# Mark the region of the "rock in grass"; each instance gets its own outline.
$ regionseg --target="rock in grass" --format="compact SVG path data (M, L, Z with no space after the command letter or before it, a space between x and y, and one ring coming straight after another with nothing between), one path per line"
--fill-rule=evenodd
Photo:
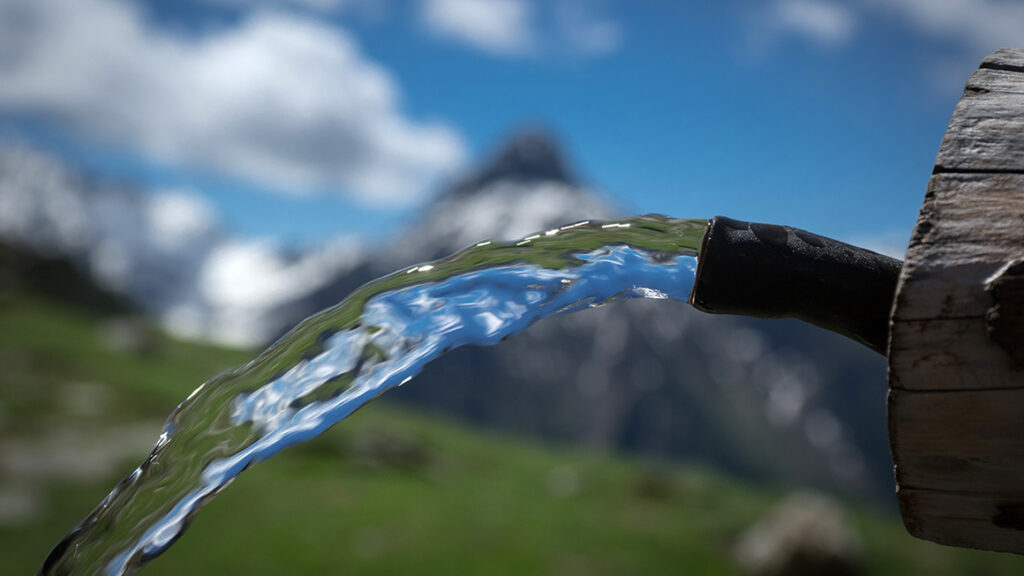
M832 576L855 576L864 572L863 549L860 538L850 525L839 505L830 499L820 495L805 493L793 493L773 508L762 518L741 534L735 549L736 561L745 572L754 576L798 576L828 574Z

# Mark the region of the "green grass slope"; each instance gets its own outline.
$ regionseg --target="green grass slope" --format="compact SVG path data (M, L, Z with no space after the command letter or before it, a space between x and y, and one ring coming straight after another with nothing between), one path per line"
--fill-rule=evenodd
M286 452L246 472L200 514L182 540L143 571L152 574L739 574L731 553L737 537L784 495L782 491L740 484L711 471L679 465L610 457L507 439L378 403L366 408L319 439ZM129 352L110 345L104 334L105 321L82 310L31 297L6 294L0 305L0 574L33 574L50 547L144 457L165 416L191 389L220 370L247 361L247 353L179 342L155 332L145 350ZM1024 564L1020 557L947 548L910 538L896 518L848 503L845 509L865 545L869 574L1021 574Z

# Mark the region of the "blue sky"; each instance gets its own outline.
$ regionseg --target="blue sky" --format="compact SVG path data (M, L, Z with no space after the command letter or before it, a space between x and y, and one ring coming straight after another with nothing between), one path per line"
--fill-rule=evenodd
M940 139L965 81L982 57L1001 45L1024 46L1024 5L996 0L782 0L717 2L530 0L201 0L141 3L118 0L0 0L0 133L29 139L101 174L159 190L183 190L210 199L230 231L247 236L272 236L292 244L314 243L338 235L382 236L392 231L445 183L485 156L511 131L525 124L548 126L562 140L579 175L629 212L705 218L715 214L795 225L840 238L880 245L904 243L918 211Z

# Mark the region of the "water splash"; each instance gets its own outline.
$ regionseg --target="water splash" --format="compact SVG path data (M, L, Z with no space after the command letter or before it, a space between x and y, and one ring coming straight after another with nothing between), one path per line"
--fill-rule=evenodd
M174 543L200 508L249 467L290 446L314 438L386 390L409 382L429 361L454 348L468 344L491 345L542 318L596 306L618 298L664 298L686 301L693 284L697 251L708 221L645 216L607 223L580 223L533 235L514 243L482 242L446 259L406 269L363 286L340 304L308 318L249 364L218 376L194 391L170 416L151 454L135 471L119 483L91 514L56 546L43 565L40 574L133 574Z

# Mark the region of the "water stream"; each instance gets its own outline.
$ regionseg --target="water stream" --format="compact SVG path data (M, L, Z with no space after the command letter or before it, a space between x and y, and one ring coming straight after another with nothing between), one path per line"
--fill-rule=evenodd
M693 283L697 251L708 221L644 216L606 223L580 223L536 234L514 243L482 242L443 260L412 267L366 284L339 304L306 319L249 364L221 374L198 388L172 412L151 454L54 548L39 572L48 575L96 574L131 575L173 544L199 510L243 471L285 448L317 436L383 392L408 382L429 362L451 349L470 344L492 345L543 318L601 305L617 298L654 298L687 301Z

